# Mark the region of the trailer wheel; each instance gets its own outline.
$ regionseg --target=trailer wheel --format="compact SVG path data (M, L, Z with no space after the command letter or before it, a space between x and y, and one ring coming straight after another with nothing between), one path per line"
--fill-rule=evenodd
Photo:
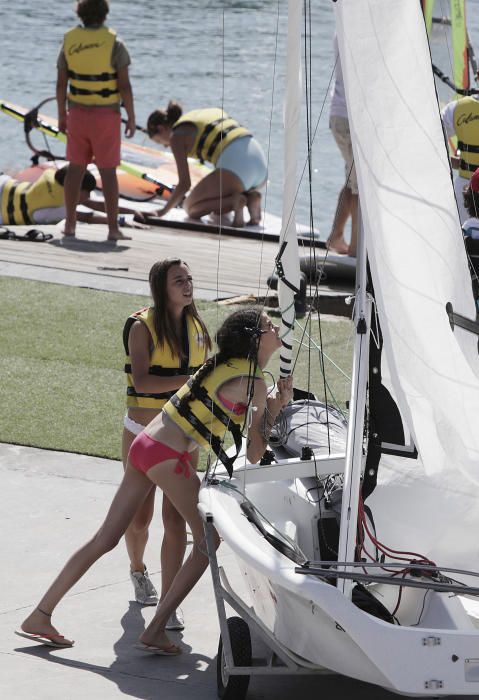
M217 683L218 697L222 700L244 700L248 689L250 677L249 675L231 675L227 672L223 648L223 641L220 634L218 649L217 660ZM250 630L246 622L241 617L232 617L227 620L228 629L230 637L233 657L235 666L251 666L252 660L252 651Z

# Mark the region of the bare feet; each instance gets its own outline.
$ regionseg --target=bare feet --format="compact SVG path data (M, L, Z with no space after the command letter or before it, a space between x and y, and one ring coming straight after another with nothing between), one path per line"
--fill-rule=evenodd
M69 232L63 231L61 232L64 238L75 238L76 236L75 232Z
M74 642L64 637L58 631L51 623L51 616L43 612L36 608L24 621L21 626L21 630L17 634L37 642L51 646L60 647L69 647L73 646Z
M247 200L246 196L241 193L235 193L233 196L233 204L234 218L232 224L233 227L241 228L244 227L244 208L247 204Z
M108 241L127 240L131 240L131 236L128 236L124 234L118 229L113 231L109 231L107 239Z
M245 195L247 200L246 205L250 216L250 220L247 225L258 225L261 220L261 193L255 190L252 190Z
M343 237L339 237L334 240L333 237L330 237L327 242L327 249L331 252L342 254L349 254L349 246L346 242Z
M138 645L135 646L143 651L145 651L159 655L176 655L181 653L181 649L169 639L165 632L156 632L154 640L152 636L146 632L140 637Z

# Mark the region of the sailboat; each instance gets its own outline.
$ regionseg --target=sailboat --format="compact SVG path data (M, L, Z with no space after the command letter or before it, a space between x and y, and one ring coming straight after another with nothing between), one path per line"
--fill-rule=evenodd
M305 443L299 458L276 452L272 463L252 465L238 459L231 477L218 465L208 471L199 495L208 544L214 527L233 553L220 569L212 545L209 554L221 631L218 661L219 696L240 699L246 694L250 674L337 673L377 685L396 693L415 696L478 695L479 689L479 565L478 531L479 435L475 425L479 409L479 373L477 309L455 201L447 147L442 130L424 20L418 0L336 0L334 10L359 187L361 219L353 324L356 331L346 445L331 440L322 451ZM294 166L288 176L280 253L282 280L291 295L298 281L294 258L294 214L287 187L295 191ZM282 298L283 373L289 372L294 305ZM260 636L272 653L262 667L252 658L250 631ZM289 34L300 33L299 3L289 0ZM244 585L234 590L228 567L238 564ZM298 50L293 46L290 79L298 81ZM225 602L239 615L227 620Z

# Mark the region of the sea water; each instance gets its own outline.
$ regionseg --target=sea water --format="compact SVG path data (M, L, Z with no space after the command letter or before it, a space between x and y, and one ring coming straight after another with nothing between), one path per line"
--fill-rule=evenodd
M221 106L252 131L268 154L269 180L265 196L267 209L280 216L283 163L283 142L282 121L287 21L287 1L283 0L187 0L158 4L145 0L111 0L108 22L124 41L131 55L130 73L135 99L137 123L143 126L152 109L166 106L170 98L179 101L186 110L207 106ZM18 0L14 3L0 0L1 53L0 98L29 108L55 93L56 61L64 31L77 23L74 2ZM302 133L298 170L305 173L298 194L298 221L307 223L311 220L325 238L329 234L338 196L344 180L344 165L328 127L330 87L334 71L332 44L334 29L333 3L329 0L313 0L310 11L312 23L310 70L307 86L310 105L309 119L314 136L314 153L311 170L306 165L306 136ZM31 154L24 140L22 125L0 113L0 170L12 172L27 165ZM479 53L479 0L468 0L468 22L471 41ZM449 53L446 44L440 69L451 76ZM437 14L447 14L449 0L436 0ZM37 134L33 137L38 148L44 148L43 137ZM52 141L49 148L62 153L63 146ZM135 140L152 145L145 137L138 135ZM446 90L442 99L449 100L453 94ZM53 103L50 114L56 115Z

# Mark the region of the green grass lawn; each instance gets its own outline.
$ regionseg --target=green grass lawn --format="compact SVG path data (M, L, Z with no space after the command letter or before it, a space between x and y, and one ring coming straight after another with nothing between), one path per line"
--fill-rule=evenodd
M122 343L122 331L125 320L134 311L149 303L149 298L10 278L0 278L0 297L2 301L2 314L0 320L0 371L1 375L0 428L0 441L4 442L93 455L120 460L122 424L125 401L124 353ZM351 324L344 320L331 320L322 323L323 350L349 375L351 362ZM208 302L198 302L199 309L211 333L235 307ZM349 396L349 382L329 362L325 362L330 389L343 409ZM318 365L318 351L303 349L295 370L295 385L308 389L308 364ZM312 371L309 389L320 397L324 396L324 385L317 367ZM279 361L276 357L269 368L276 377ZM301 329L297 328L296 337L301 338ZM318 343L317 328L312 335Z

